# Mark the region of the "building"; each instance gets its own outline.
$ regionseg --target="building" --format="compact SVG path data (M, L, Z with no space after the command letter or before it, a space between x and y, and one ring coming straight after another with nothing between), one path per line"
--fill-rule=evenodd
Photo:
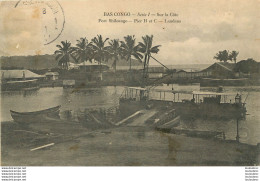
M148 75L149 79L155 79L162 78L164 73L165 73L165 68L163 67L150 67L152 66L148 67Z
M185 70L181 69L176 69L171 73L171 77L174 79L185 78L190 78L190 79L207 77L216 78L234 78L236 75L233 70L236 64L224 62L217 62L213 64L205 69L204 69L200 71Z
M45 79L45 76L43 75L39 75L28 70L1 70L1 80L10 81L14 81L27 80L31 80L36 79L41 80Z
M59 76L59 73L57 72L47 72L45 75L47 80L52 80L55 81L53 80L58 80Z
M148 73L149 80L150 79L155 79L162 78L163 77L163 73Z
M188 72L182 69L174 69L172 73L169 74L170 78L174 80L177 79L190 78L191 77L190 72Z
M191 81L191 80L196 82L204 78L209 78L226 79L235 78L240 76L235 73L233 69L234 69L235 65L234 63L221 62L217 62L202 70L184 69L171 69L166 75L164 79L165 82L170 82L175 81L177 82L182 81L184 82Z
M68 69L70 70L75 69L79 69L79 65L71 62L67 63L69 64Z
M203 71L203 77L222 78L234 78L235 76L235 74L233 70L235 66L235 64L234 63L222 62L217 62L207 68L201 71L202 73Z
M78 65L80 70L88 72L101 71L99 70L104 71L105 71L109 70L109 66L106 66L108 65L101 63L100 65L98 62L94 61L92 63L88 61L84 61L86 62L83 62L79 64Z

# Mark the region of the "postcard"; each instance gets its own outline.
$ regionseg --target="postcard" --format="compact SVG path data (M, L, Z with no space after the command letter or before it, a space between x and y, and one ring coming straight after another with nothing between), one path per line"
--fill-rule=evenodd
M19 0L15 1L1 1L0 6L0 43L1 81L1 166L8 166L223 166L259 166L260 132L260 105L259 0L248 1L238 0L225 1L221 0L163 0L159 1L147 0L78 0L74 1L64 0Z

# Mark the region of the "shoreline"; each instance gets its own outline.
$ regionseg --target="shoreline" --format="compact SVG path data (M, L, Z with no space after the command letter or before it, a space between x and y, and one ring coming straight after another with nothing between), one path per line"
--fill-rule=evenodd
M85 128L76 122L54 121L48 121L43 123L39 122L26 127L22 127L13 122L5 123L1 123L2 127L2 166L16 165L37 166L132 166L226 166L251 166L259 164L259 146L245 144L227 140L218 140L188 137L182 135L168 134L161 131L157 131L152 128L135 126L112 127L107 129L99 129L93 130ZM45 149L34 151L30 151L30 149L49 143L54 143L54 145ZM53 138L44 139L40 137L45 134L53 135ZM28 133L14 130L23 130L28 130Z

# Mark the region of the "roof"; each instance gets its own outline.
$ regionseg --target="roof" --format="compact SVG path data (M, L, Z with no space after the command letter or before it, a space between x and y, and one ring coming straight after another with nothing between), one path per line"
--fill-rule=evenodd
M178 69L177 68L176 73L182 72L186 72L186 71L182 69Z
M216 62L217 65L218 63L218 65L223 67L224 68L228 70L233 71L233 70L235 66L235 64L234 63L222 62Z
M217 62L213 64L207 68L201 71L209 70L208 69L212 68L217 65L218 66L228 71L232 72L235 66L235 64L234 63L222 62Z
M70 62L69 63L69 67L74 68L78 68L79 66L80 65Z
M79 64L76 65L81 66L89 66L100 65L97 61L93 61L92 63L88 61L85 61ZM105 64L101 63L101 65L108 66Z
M178 93L185 94L192 94L192 91L179 90L179 91L172 90L160 89L151 89L151 91L160 92L169 92L174 94Z
M127 89L140 90L148 90L146 88L136 87L126 87Z
M40 78L45 77L44 75L40 75L32 72L28 70L1 70L1 78L11 79L15 79L24 78L25 75L25 78Z
M222 93L218 92L207 92L197 91L193 91L192 94L199 95L234 95L234 93L226 93L220 92Z
M15 83L22 83L31 82L35 82L38 80L36 79L33 79L31 80L16 81L7 81L6 83L10 84Z

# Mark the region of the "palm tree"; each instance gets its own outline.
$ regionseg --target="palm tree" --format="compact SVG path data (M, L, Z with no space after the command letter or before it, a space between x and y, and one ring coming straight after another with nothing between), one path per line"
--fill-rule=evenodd
M134 57L141 62L143 62L140 60L144 57L140 54L138 45L135 45L135 39L134 35L132 36L128 35L124 37L124 41L121 41L121 45L122 53L123 57L128 61L129 61L129 69L131 72L132 56Z
M83 62L88 61L92 62L93 54L92 45L91 41L90 44L86 38L80 38L77 42L75 49L75 56L77 61Z
M105 46L106 41L110 38L106 38L104 41L102 35L97 35L97 37L94 37L92 40L93 57L96 61L97 60L100 66L100 73L101 71L101 62L103 61L107 61L108 59L109 53L108 48L109 50L109 46Z
M119 56L122 56L122 50L120 46L120 43L118 39L113 39L115 40L111 40L109 43L110 47L109 45L109 51L112 58L114 58L114 61L112 65L114 67L115 73L116 71L116 66L118 59L119 61Z
M237 57L239 53L240 52L234 51L232 51L229 56L230 56L230 60L232 61L232 59L235 63L236 64Z
M59 60L58 65L62 67L63 68L68 70L69 67L68 64L70 60L70 56L71 57L75 59L75 56L74 58L73 54L75 51L75 50L72 46L71 48L71 44L70 42L66 40L65 42L63 41L61 41L61 45L56 45L56 47L60 48L53 53L56 54L56 60Z
M157 54L159 52L159 48L161 45L154 46L152 45L153 41L153 35L149 36L147 35L142 37L143 42L139 42L139 51L143 53L144 55L144 64L143 77L146 78L148 72L149 62L150 58L152 58L156 60L157 61L152 55L153 53Z

